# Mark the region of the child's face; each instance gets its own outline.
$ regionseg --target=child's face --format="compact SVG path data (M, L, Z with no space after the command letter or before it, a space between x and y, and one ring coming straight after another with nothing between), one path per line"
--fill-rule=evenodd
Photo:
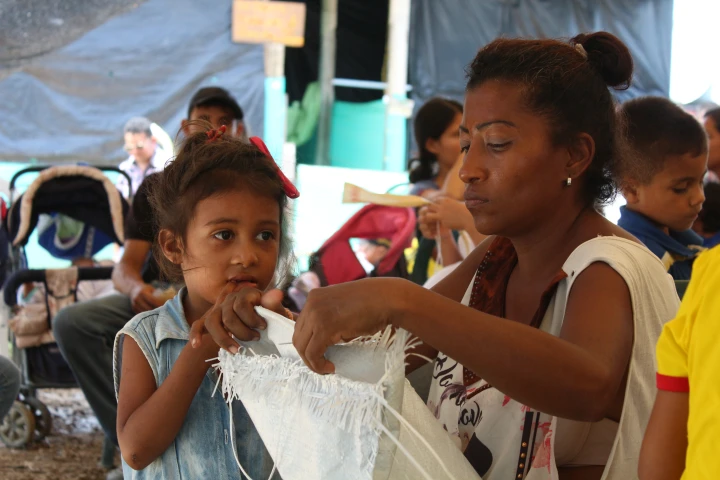
M263 290L267 288L273 278L278 258L281 232L280 221L280 207L274 199L244 189L217 194L200 201L195 208L194 216L188 225L181 265L189 297L196 307L209 307L214 304L222 289L230 282Z
M689 154L668 157L664 168L654 176L649 184L637 186L628 189L624 192L629 208L642 214L664 227L677 231L682 231L691 228L698 215L705 199L703 189L703 181L707 168L707 155L703 154L695 157Z

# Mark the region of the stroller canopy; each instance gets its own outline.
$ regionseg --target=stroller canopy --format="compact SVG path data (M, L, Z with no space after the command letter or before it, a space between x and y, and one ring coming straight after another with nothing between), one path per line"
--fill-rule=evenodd
M130 206L111 181L98 169L89 166L69 165L43 169L24 194L11 205L6 221L6 227L12 243L15 247L26 245L29 237L38 224L39 214L61 214L81 222L87 226L98 230L113 242L122 244L124 240L124 220Z
M404 253L405 248L410 246L416 228L416 216L413 208L390 207L375 205L366 205L354 215L331 237L321 246L314 256L322 266L324 275L328 285L332 285L360 279L366 276L365 270L357 258L349 242L351 238L367 239L390 238L391 245L389 250L376 269L376 273L380 276L389 273Z

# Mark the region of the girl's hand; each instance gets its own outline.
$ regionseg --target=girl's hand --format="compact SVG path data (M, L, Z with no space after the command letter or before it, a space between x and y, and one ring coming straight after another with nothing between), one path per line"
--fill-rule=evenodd
M198 345L192 345L193 349L198 351L199 355L206 364L208 368L212 365L206 361L217 357L220 347L215 341L210 334L206 333L201 335L201 339Z
M266 321L255 312L255 307L260 305L287 317L292 318L288 310L281 305L283 294L278 290L274 290L264 293L259 290L251 288L244 288L239 291L235 291L236 285L228 284L221 294L213 307L200 319L193 323L190 333L190 341L194 349L201 346L203 333L208 333L217 345L233 354L238 352L238 344L232 336L241 341L252 341L257 340L261 337L257 331L266 328Z
M401 300L404 280L390 278L371 278L312 290L303 309L298 318L293 338L293 343L302 359L313 371L323 374L333 373L336 367L324 357L327 347L365 335L371 335L384 329L390 322L393 302Z

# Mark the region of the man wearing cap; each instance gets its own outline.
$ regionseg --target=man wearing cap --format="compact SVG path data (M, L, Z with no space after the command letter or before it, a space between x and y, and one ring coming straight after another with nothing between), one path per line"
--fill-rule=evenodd
M214 126L225 125L230 132L234 132L234 135L248 141L247 129L244 123L244 114L242 109L234 98L225 89L218 87L207 87L201 89L194 95L190 101L188 109L188 119L182 121L182 129L187 136L200 127L190 124L190 121L201 120L208 122Z
M123 255L113 272L113 284L119 294L75 304L60 311L52 321L53 333L63 355L68 363L106 435L117 445L116 424L117 403L114 390L113 375L113 347L116 334L135 315L161 306L167 300L162 291L169 286L159 282L159 271L152 255L152 249L155 233L153 213L148 200L148 195L159 175L153 174L147 176L137 189L126 221L124 250ZM192 123L203 119L217 129L223 125L242 138L247 138L242 110L234 98L224 89L217 87L200 89L191 99L188 110L188 118L182 121L182 128L186 136L203 127ZM107 479L122 478L121 470L113 470Z

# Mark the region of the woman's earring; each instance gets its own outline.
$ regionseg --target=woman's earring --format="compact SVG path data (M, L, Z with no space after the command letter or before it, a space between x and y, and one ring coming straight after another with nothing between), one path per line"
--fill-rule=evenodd
M572 184L572 178L570 177L568 177L566 181L566 184L569 188Z

